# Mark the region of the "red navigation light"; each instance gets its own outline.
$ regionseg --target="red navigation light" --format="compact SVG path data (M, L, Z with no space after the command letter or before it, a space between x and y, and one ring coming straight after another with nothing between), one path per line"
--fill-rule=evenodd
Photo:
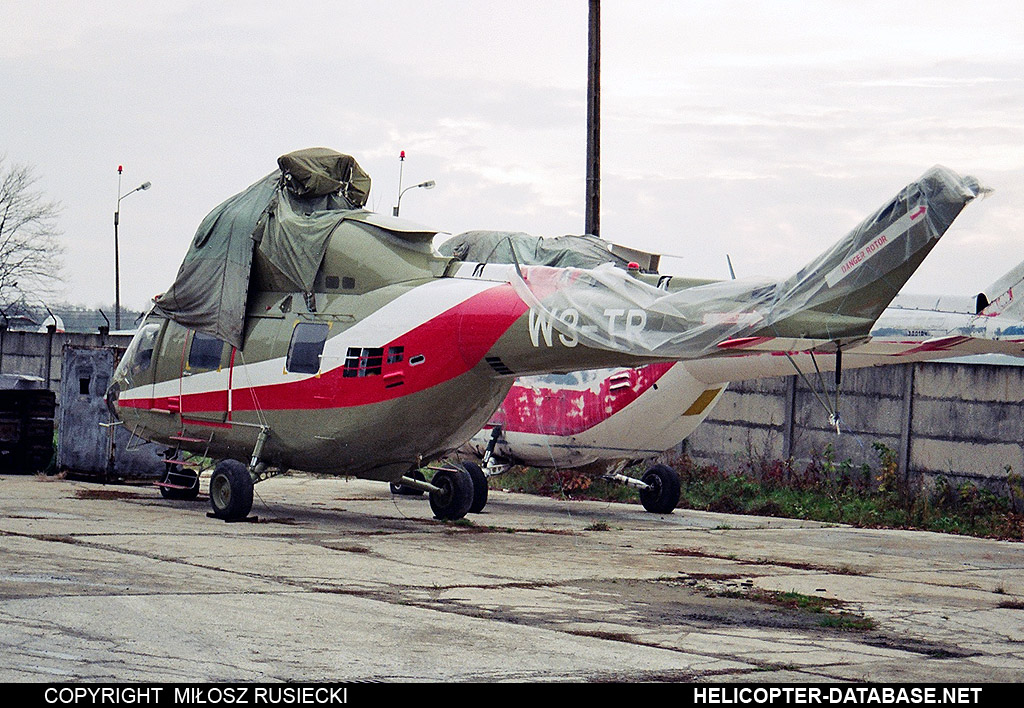
M627 269L632 272L633 271L639 271L640 269L639 263L635 262L629 262L627 266Z
M123 166L122 165L118 165L118 173L121 174L123 170Z
M400 153L400 160L404 160L406 156L406 154L404 150L403 149Z

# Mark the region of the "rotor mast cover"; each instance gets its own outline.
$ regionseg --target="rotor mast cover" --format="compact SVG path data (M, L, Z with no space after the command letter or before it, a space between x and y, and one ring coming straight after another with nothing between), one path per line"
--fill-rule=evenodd
M371 182L369 175L362 169L353 157L327 148L315 147L296 151L280 156L278 162L285 187L300 199L314 198L341 192L346 199L358 208L364 206L368 198Z

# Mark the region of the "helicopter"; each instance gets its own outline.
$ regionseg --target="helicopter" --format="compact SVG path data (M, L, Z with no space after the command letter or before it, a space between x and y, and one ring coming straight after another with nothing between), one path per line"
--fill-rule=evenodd
M228 521L245 520L251 511L254 485L291 469L399 483L427 492L436 519L459 519L469 512L480 484L465 468L442 464L427 483L411 474L458 448L486 424L518 376L730 356L749 349L792 352L847 347L867 337L874 322L964 207L985 190L975 179L934 167L789 279L720 281L657 276L607 267L590 269L465 261L437 253L432 242L440 231L365 210L371 180L353 157L325 148L310 148L280 156L277 169L213 209L198 227L173 284L155 300L113 375L105 397L113 413L137 437L168 446L168 473L160 484L166 498L193 498L200 482L185 454L217 459L208 487L213 516Z
M800 375L839 428L838 379L829 393L819 375L844 370L989 354L1024 357L1024 298L1019 297L1024 275L1024 261L976 296L897 295L872 327L870 339L846 349L826 352L805 351L781 356L776 352L748 351L737 357L653 363L634 368L623 367L523 377L517 380L489 423L458 451L472 471L479 467L485 478L501 474L516 464L553 469L578 469L605 480L636 487L646 511L669 514L678 504L681 488L675 471L661 462L650 463L639 479L621 473L624 467L660 456L690 435L707 418L731 382L786 375ZM484 508L478 504L469 510L475 514ZM453 248L443 243L439 248L443 253ZM411 493L400 485L394 493Z

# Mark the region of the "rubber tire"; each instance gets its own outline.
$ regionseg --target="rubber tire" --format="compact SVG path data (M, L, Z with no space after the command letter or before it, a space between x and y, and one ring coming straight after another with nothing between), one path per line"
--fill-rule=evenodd
M645 509L649 512L663 514L671 513L679 503L681 494L680 481L676 472L666 465L658 464L650 467L645 473L641 480L651 488L640 492L640 499Z
M468 513L480 513L486 505L488 498L488 485L487 478L480 466L473 462L469 461L459 463L469 474L473 484L473 500Z
M236 460L226 459L217 464L210 480L210 498L214 516L226 520L237 520L247 518L252 507L254 483L246 465Z
M184 500L188 501L196 499L199 493L199 477L198 473L193 473L195 478L193 486L188 489L179 489L160 486L160 491L163 498L170 500ZM167 471L161 481L167 483L173 470L172 466L168 462L167 467ZM180 476L183 472L176 472L174 476Z
M392 494L403 495L420 495L424 494L424 490L406 486L398 482L391 482L389 485ZM425 476L419 470L415 470L406 475L412 478L422 481L425 481Z
M429 497L430 507L437 519L444 520L457 520L463 518L468 512L473 501L474 487L472 480L468 472L462 469L444 469L436 471L431 481L434 486L441 488L439 492L430 492Z

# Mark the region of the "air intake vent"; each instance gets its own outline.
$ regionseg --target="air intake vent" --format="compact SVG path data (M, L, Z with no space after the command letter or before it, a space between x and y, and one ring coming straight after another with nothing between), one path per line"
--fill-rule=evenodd
M500 357L486 357L485 360L492 368L496 372L501 375L514 375L514 372L504 364Z

